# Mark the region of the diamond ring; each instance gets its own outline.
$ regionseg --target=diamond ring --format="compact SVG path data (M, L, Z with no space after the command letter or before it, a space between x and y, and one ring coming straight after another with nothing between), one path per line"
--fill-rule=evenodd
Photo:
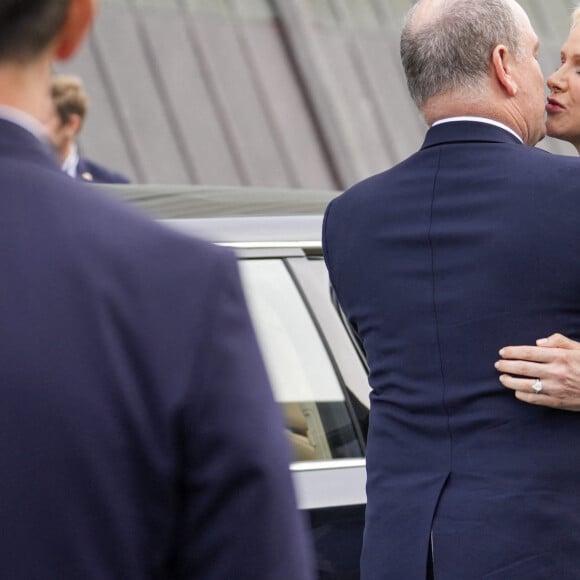
M537 394L541 393L543 390L543 386L542 382L539 378L533 383L532 388L535 392Z

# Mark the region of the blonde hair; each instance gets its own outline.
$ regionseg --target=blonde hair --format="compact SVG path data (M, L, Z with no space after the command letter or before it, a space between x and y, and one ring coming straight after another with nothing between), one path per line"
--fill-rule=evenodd
M573 28L580 23L580 4L578 4L576 8L574 10L572 14L571 21L572 19L571 28Z

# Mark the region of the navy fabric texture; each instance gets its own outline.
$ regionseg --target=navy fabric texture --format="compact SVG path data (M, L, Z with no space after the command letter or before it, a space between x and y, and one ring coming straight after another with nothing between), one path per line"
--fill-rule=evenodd
M279 409L272 396L242 293L235 257L227 250L175 233L108 198L108 194L65 176L42 144L21 128L0 120L0 470L0 519L3 531L0 547L0 578L15 580L118 580L162 578L215 580L229 578L297 580L311 577L310 554L288 471L289 454Z

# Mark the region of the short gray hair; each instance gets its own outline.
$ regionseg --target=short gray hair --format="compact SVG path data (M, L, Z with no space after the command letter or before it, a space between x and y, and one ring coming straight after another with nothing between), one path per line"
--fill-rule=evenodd
M411 96L419 108L431 97L456 89L477 87L488 74L491 55L496 45L503 44L519 59L522 54L522 33L513 9L506 0L444 0L440 10L427 22L414 22L414 16L420 1L413 6L407 15L401 38L401 56Z

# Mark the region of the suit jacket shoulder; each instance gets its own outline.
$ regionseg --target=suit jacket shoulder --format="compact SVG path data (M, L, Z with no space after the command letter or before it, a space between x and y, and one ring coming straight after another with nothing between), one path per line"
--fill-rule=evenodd
M95 162L83 157L80 157L77 169L77 177L84 181L98 183L125 184L130 183L129 179L120 173L111 170Z

